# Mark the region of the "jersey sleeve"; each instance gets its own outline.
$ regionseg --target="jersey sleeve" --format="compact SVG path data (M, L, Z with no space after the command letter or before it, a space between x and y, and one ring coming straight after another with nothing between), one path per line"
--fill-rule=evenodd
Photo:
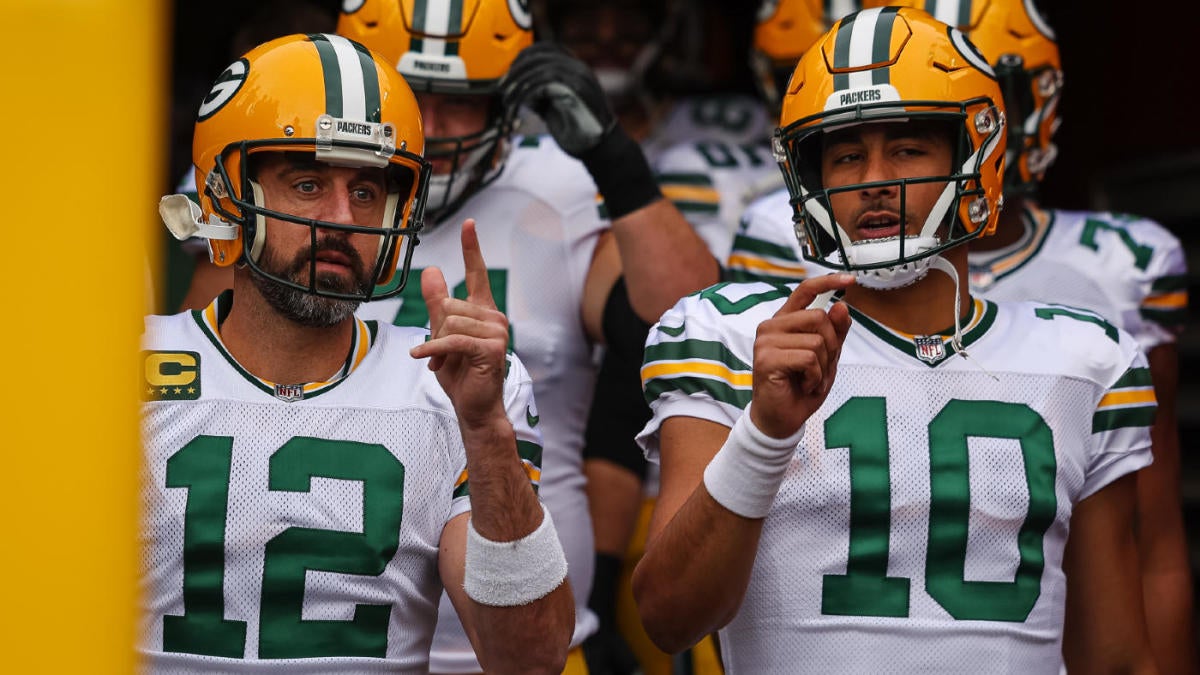
M1122 357L1113 361L1119 365L1110 371L1117 376L1111 377L1098 402L1092 418L1092 451L1089 456L1084 485L1079 499L1086 498L1120 477L1149 465L1152 461L1150 429L1154 421L1157 405L1146 358L1130 335L1123 330L1118 333Z
M645 396L653 416L637 437L649 461L658 462L658 432L664 420L676 416L696 417L732 427L750 401L752 388L753 343L758 323L769 314L763 303L788 297L790 288L763 284L735 284L723 283L684 298L665 314L651 330L646 343L641 374Z
M718 261L725 261L730 253L732 241L744 209L755 197L782 184L782 177L765 141L738 144L713 140L696 140L670 147L657 159L655 169L662 192L680 211L706 243L710 251Z
M809 275L807 266L802 257L791 216L792 210L786 189L774 191L755 200L745 211L733 240L732 249L726 262L728 277L735 281L762 281L773 283L801 281Z
M1188 300L1186 259L1179 240L1159 224L1148 220L1138 220L1131 227L1135 238L1149 240L1153 251L1141 285L1141 296L1137 319L1128 327L1146 352L1157 346L1175 342L1186 321Z
M515 432L518 456L535 491L539 490L542 468L543 441L540 426L540 418L534 398L531 377L517 356L510 352L507 357L507 369L503 393L505 410ZM455 483L450 518L470 510L469 496L470 486L464 455L462 465Z

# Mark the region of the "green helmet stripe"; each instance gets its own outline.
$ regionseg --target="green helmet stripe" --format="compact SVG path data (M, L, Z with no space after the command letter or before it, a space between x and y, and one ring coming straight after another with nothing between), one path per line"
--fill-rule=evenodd
M326 113L335 117L343 117L343 101L341 76L336 53L324 34L313 34L308 36L309 40L315 45L321 62L326 99Z

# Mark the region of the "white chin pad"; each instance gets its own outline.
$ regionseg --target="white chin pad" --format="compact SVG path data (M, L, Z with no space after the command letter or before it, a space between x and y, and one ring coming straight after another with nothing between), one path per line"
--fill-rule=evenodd
M888 267L854 271L858 284L865 287L880 290L895 289L910 285L922 279L928 272L932 256L928 256L920 259ZM847 248L848 262L853 265L868 265L896 261L900 256L900 237L889 237L884 239L856 242ZM935 237L906 237L905 242L905 255L910 258L937 247L941 242Z

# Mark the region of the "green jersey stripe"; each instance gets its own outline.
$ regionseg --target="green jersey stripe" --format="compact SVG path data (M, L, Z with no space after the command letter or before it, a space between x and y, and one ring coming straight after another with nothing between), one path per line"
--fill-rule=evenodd
M673 184L677 184L691 186L701 186L708 187L713 185L713 180L708 174L686 173L674 173L668 172L657 174L657 180L660 185Z
M799 262L799 259L791 247L776 244L746 235L737 234L733 243L733 252L745 251L759 255L768 256L784 260Z
M536 443L529 441L518 440L517 445L518 455L522 460L526 460L535 466L540 468L542 463L543 447Z
M1150 405L1099 411L1094 414L1092 432L1096 433L1131 427L1152 427L1158 406Z
M1155 279L1152 283L1151 287L1153 292L1162 293L1179 291L1188 289L1189 283L1188 275L1169 275Z
M1142 318L1150 322L1173 329L1182 327L1186 322L1188 318L1188 311L1184 308L1172 310L1152 309L1142 308L1138 311Z
M685 213L702 214L710 215L719 213L719 204L709 202L709 203L686 200L671 200L678 210Z
M644 353L644 363L648 366L653 363L682 361L700 359L719 362L733 371L751 372L752 367L741 360L725 345L719 342L694 339L687 339L680 341L659 342L646 347Z
M652 402L665 393L672 391L678 391L687 395L702 393L711 396L714 400L744 409L750 403L752 392L748 389L737 389L720 380L683 376L685 377L657 378L648 381L645 385L645 395L648 403Z
M1152 386L1152 380L1149 368L1130 368L1112 385L1111 390L1134 387L1139 387Z

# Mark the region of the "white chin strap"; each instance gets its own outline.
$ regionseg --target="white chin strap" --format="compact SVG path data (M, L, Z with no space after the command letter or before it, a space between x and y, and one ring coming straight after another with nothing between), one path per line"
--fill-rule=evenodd
M960 279L954 266L939 254L929 258L930 262L929 267L943 272L950 276L954 283L954 334L951 340L957 354L969 361L994 380L998 382L999 378L986 369L982 364L970 358L964 345L962 337Z

